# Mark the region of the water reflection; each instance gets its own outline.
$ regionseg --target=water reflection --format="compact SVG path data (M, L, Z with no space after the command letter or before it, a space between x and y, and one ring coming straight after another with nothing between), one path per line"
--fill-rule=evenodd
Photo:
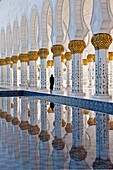
M29 107L30 113L30 120L28 117L28 112L22 112L28 107L28 98L23 97L21 100L21 106L17 101L15 97L13 100L15 104L13 112L10 110L5 110L9 108L8 102L7 104L7 108L3 109L3 103L2 101L0 116L0 159L0 169L5 170L13 169L18 170L27 170L38 169L42 170L47 169L51 170L64 169L72 169L76 170L81 169L113 169L112 163L113 159L112 145L113 139L112 130L109 130L109 125L112 120L112 116L110 116L104 113L95 113L91 111L83 111L82 109L66 106L61 105L56 103L49 103L45 101L40 101L34 98L29 99L30 103ZM18 118L19 122L17 122L6 118L8 114L12 116L13 119ZM27 126L23 127L18 123L23 121L28 122ZM48 108L52 108L52 112L48 112ZM17 108L17 114L16 111L16 106ZM23 106L26 104L27 106Z

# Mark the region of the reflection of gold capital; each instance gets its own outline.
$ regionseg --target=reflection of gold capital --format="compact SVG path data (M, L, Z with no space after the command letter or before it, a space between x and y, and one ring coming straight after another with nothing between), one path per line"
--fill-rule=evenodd
M49 54L49 52L47 48L41 48L40 50L39 48L38 55L39 55L41 59L46 59Z
M87 58L88 60L88 62L93 62L94 60L94 55L92 54L88 54Z
M18 56L12 56L11 59L13 63L17 63L19 59Z
M6 64L11 64L11 58L10 57L6 57L5 62L6 60Z
M93 126L95 123L93 118L89 118L89 120L87 122L89 126Z
M5 59L0 59L0 66L6 65L6 63Z
M110 62L111 61L113 60L113 52L109 52L108 58Z
M39 134L40 130L41 129L37 126L39 125L32 126L34 125L30 125L29 129L28 130L29 134L31 135L35 135Z
M65 55L66 60L69 61L72 59L72 55L71 52L66 52Z
M53 52L54 57L61 56L64 51L64 47L61 45L53 45L51 49L52 54Z
M88 65L88 60L87 59L83 59L82 62L83 65Z
M107 50L112 42L112 36L110 34L104 33L101 33L93 35L92 40L91 38L91 43L92 43L96 51L97 50L102 49L106 49Z
M80 53L84 53L83 52L86 47L86 45L84 41L82 40L72 40L71 42L70 40L68 47L70 50L72 54Z
M82 110L82 113L86 115L90 114L89 113L89 110Z
M39 59L38 58L38 52L36 51L29 51L28 53L28 57L30 61L35 60Z
M20 54L19 57L20 61L23 62L28 62L29 60L28 55L26 54Z

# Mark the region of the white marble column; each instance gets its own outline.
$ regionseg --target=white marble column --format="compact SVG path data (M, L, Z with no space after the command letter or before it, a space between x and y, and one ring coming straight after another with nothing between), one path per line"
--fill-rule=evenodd
M96 169L102 169L102 167L105 169L112 169L112 162L110 161L109 148L109 131L108 116L110 115L106 114L97 112L96 115L96 158L94 162L93 163L93 168Z
M1 71L1 84L2 86L6 86L6 63L5 59L0 59Z
M82 110L78 108L72 108L72 147L70 151L70 155L71 159L74 159L76 161L80 161L85 160L85 159L87 155L87 153L83 145L83 140L82 142L83 138L83 117Z
M40 48L42 49L39 49L38 53L40 57L40 65L41 71L40 69L41 73L41 77L40 75L41 81L40 90L45 91L47 91L47 74L46 63L47 57L49 54L49 53L48 49L44 48Z
M95 48L95 93L93 97L96 98L109 99L110 97L108 93L108 63L107 59L108 53L108 49L110 45L112 42L112 38L110 34L104 33L99 33L101 34L97 34L93 35L92 39L91 41L93 45Z
M71 89L71 80L72 76L71 69L72 60L72 56L71 52L66 52L65 55L65 57L67 61L66 64L67 62L67 87L68 93Z
M72 122L71 118L72 114L72 110L70 106L66 106L67 108L67 124L65 128L65 129L67 133L71 133L72 131L72 126L71 122Z
M29 88L28 87L28 79L27 81L28 75L27 66L28 64L26 63L30 60L29 59L27 54L20 54L19 57L21 64L21 87L25 89Z
M38 110L37 99L36 99L32 97L31 99L30 97L30 126L28 130L29 134L31 135L35 135L39 134L40 130L39 126L38 125L38 117L39 111Z
M13 63L13 87L17 87L16 88L19 86L18 81L18 73L17 75L18 67L18 60L19 60L18 56L12 56L11 59Z
M84 96L83 89L83 73L82 58L82 54L86 46L85 42L82 40L72 40L71 42L70 40L69 46L68 46L72 54L72 95L77 96Z
M113 52L109 52L109 79L110 77L109 84L109 88L112 89L113 87Z
M12 81L11 83L12 78L11 75L12 77L11 72L11 66L10 68L11 62L11 58L10 57L6 57L5 62L6 60L6 86L12 87ZM7 97L7 113L6 120L7 122L11 122L13 118L12 112L13 104L13 98L11 97Z
M50 136L48 132L47 123L47 108L46 101L41 101L40 105L41 103L41 131L39 135L40 140L44 142L49 140L50 138Z
M23 130L27 130L29 127L30 126L28 120L28 98L26 97L21 97L21 124L20 122L19 127Z
M64 47L61 45L53 45L51 49L52 52L54 56L54 92L57 93L63 93L62 88L62 67L61 60L61 56L64 50Z
M55 104L55 137L53 141L52 140L52 144L55 150L63 150L65 146L65 143L63 139L62 138L62 116L61 109L62 111L62 106L58 104Z
M83 67L83 87L86 88L88 84L88 60L87 59L83 59L82 61ZM83 88L83 90L84 90L84 89ZM85 88L85 90L86 90L86 89Z
M93 54L88 54L87 58L88 60L88 87L91 88L93 87L93 57L94 59Z
M29 53L28 51L29 65L30 63L29 70L29 85L31 89L33 89L37 90L38 86L37 88L37 77L38 79L37 74L37 66L38 52L36 51L30 51Z

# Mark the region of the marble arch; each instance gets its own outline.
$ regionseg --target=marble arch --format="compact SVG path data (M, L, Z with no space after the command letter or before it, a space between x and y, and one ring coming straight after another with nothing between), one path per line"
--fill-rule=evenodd
M18 55L19 53L19 51L20 39L19 35L18 22L16 21L14 21L13 28L13 55Z
M5 58L6 50L5 52L6 48L6 45L5 32L3 28L1 31L1 58Z
M31 14L30 21L30 47L31 51L39 50L38 49L38 17L37 12L34 8Z
M20 32L21 36L21 52L26 53L28 52L28 25L27 20L25 16L22 16L21 25L21 34Z
M9 57L11 57L12 53L12 36L11 29L10 25L7 26L6 35L6 40L7 52L6 56Z

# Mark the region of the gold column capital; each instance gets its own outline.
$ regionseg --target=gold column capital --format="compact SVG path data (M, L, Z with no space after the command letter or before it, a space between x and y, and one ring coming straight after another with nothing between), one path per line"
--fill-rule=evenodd
M52 54L53 52L54 57L61 56L64 51L64 49L63 45L59 45L61 44L57 45L53 45L51 49Z
M29 61L28 54L20 54L19 57L20 62L28 62Z
M6 57L5 60L6 64L11 64L11 57Z
M13 56L12 55L11 60L13 63L17 63L19 59L18 56Z
M65 55L63 53L61 56L61 62L64 62L65 58Z
M72 55L71 52L66 52L65 55L66 60L69 61L72 59Z
M39 55L41 59L46 59L49 54L49 50L46 48L41 48L40 50L39 48L38 55Z
M0 66L6 65L6 63L5 59L0 59Z
M113 61L113 52L109 52L108 55L108 57L109 61Z
M38 58L38 52L36 51L29 51L28 54L29 61L31 61L35 60L35 62Z
M88 65L88 59L83 59L82 62L83 65Z
M85 41L83 40L73 40L69 42L68 47L70 50L72 54L81 53L79 54L83 53L83 52L86 47Z
M92 54L88 54L87 57L88 62L93 62L94 60L94 55Z
M107 50L112 42L112 36L110 34L104 33L100 33L93 35L93 36L91 40L92 45L94 46L95 50L104 49L106 49Z

